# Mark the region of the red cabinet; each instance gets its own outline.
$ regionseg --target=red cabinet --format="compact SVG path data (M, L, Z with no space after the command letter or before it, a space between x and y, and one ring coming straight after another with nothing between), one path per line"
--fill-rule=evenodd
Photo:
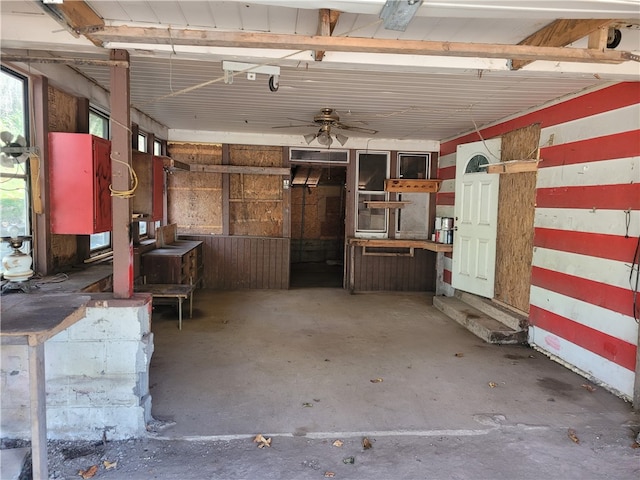
M133 151L132 156L132 166L136 174L138 181L138 185L136 189L132 204L133 214L145 221L153 221L162 220L163 212L164 172L162 158L146 153Z
M49 137L49 162L51 232L57 234L89 234L105 232L112 230L112 202L110 189L111 177L110 141L88 134L57 132L50 132Z

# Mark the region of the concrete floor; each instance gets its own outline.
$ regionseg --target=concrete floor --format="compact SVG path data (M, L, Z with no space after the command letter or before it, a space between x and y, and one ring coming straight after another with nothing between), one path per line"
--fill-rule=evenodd
M310 479L339 467L343 478L374 478L360 460L367 455L377 478L445 478L493 478L585 478L637 478L640 474L640 449L631 449L640 422L629 405L598 386L592 393L583 386L590 382L527 347L488 345L433 308L429 294L351 294L339 289L316 288L285 291L261 290L230 292L199 290L195 293L193 319L186 318L179 332L174 308L157 306L153 318L155 350L151 365L151 388L154 416L167 424L155 437L178 445L186 441L223 443L221 466L226 455L234 468L216 478L254 478L258 470L262 478L308 478L304 475L286 474L311 461L306 449L329 445L340 437L358 453L360 470L335 466L329 457L318 459ZM274 445L287 446L280 454L276 447L257 456L249 438L258 433L274 437ZM358 443L364 435L374 440L374 448L364 453ZM257 463L255 472L242 456L244 448ZM567 434L573 428L581 443L574 443ZM239 450L228 447L235 442L242 446ZM341 456L332 446L330 455Z

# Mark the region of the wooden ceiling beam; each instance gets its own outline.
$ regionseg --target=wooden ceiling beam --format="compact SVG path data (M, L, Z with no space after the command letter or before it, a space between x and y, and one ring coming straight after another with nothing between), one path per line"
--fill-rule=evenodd
M605 29L616 20L608 19L557 19L521 41L518 45L540 47L564 47L593 33L601 29ZM512 70L517 70L532 62L532 61L514 58L511 67Z
M486 44L451 42L342 37L240 32L225 32L206 30L184 29L180 30L150 27L106 26L101 30L87 36L95 41L140 44L184 45L195 46L272 49L355 52L489 58L502 58L534 61L539 60L602 63L621 63L629 59L636 59L628 53L620 51L523 45Z
M88 4L80 0L75 1L68 1L61 3L51 4L53 3L41 4L43 10L49 14L68 30L76 36L83 34L87 34L102 29L105 25L104 20L94 12ZM101 45L89 37L86 37L98 46Z
M340 15L339 11L327 9L319 9L319 21L317 35L320 36L330 36L332 35ZM322 61L325 54L325 50L316 50L314 54L315 61Z

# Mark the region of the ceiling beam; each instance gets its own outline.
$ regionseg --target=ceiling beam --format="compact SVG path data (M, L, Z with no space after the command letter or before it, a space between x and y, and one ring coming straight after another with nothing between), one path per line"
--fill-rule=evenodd
M108 26L101 30L87 36L105 43L181 45L214 47L252 48L297 50L304 51L308 50L400 54L512 59L602 63L621 63L630 58L628 52L608 50L604 51L585 49L522 45L484 44L451 42L362 38L353 37L311 36L284 34L233 32L187 29L180 30L148 27Z
M319 21L317 35L320 36L331 36L337 23L340 13L339 11L327 9L319 9ZM322 61L325 54L325 50L316 50L314 54L315 61Z
M600 29L606 27L615 20L610 19L557 19L521 41L518 45L540 47L563 47L583 38ZM514 56L511 66L511 70L517 70L532 62L530 60L516 59Z
M76 36L83 34L87 34L103 28L105 24L104 20L94 12L88 4L83 1L80 0L76 1L69 1L58 3L41 3L43 10L51 16L68 30ZM94 44L98 45L100 44L88 37Z

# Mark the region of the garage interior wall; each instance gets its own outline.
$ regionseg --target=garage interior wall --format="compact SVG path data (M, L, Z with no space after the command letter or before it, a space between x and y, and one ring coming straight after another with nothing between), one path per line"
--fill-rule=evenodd
M537 174L531 273L529 341L533 346L626 398L633 395L638 332L633 310L633 292L629 284L630 270L640 231L640 187L638 175L640 167L640 82L624 82L585 93L565 101L552 104L481 130L483 138L495 137L536 123L540 123L540 161ZM456 145L480 140L474 132L442 143L439 178L454 178ZM451 258L440 253L437 291L451 296ZM447 216L455 201L453 182L443 182L443 187L437 198L437 214Z

